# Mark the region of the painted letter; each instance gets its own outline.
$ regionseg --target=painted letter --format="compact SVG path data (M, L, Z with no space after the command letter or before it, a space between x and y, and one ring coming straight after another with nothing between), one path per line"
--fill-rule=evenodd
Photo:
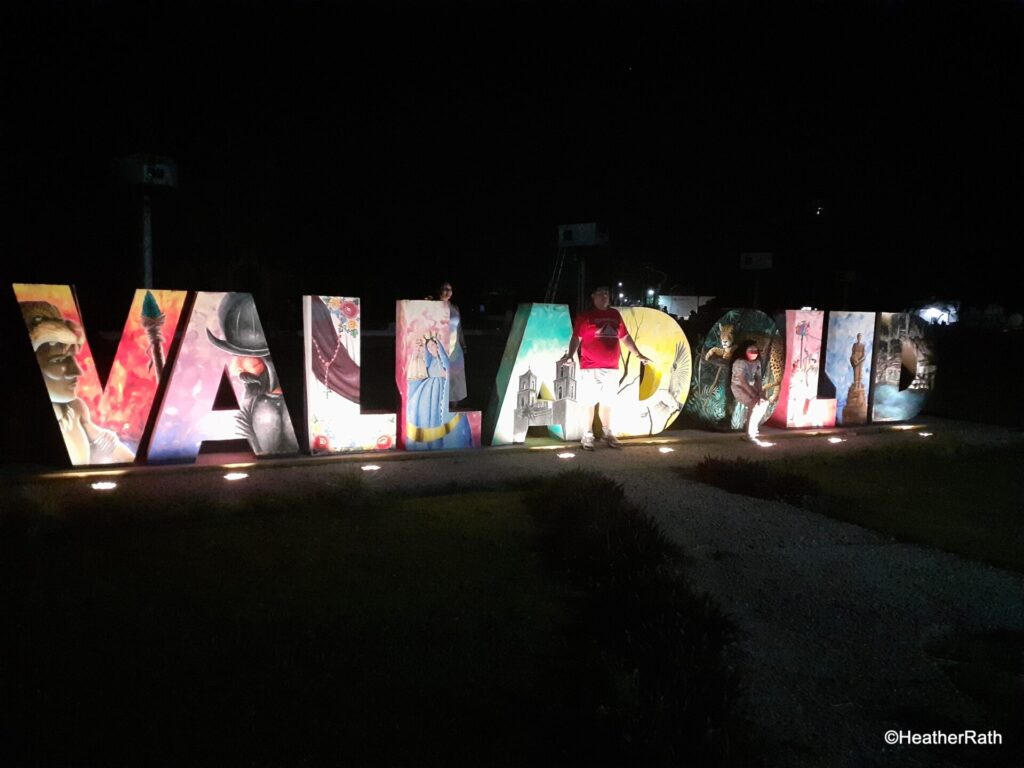
M105 387L100 382L73 287L66 285L14 284L14 288L71 462L75 466L133 462L150 415L170 342L173 338L186 296L186 291L138 289L135 294Z
M876 353L871 400L871 418L873 422L886 422L912 419L920 413L934 384L936 367L928 326L917 315L898 313L880 313L875 341Z
M690 387L692 364L689 343L678 323L666 313L648 307L619 308L625 325L641 352L652 359L652 363L642 367L632 354L620 344L620 368L619 399L612 412L613 428L618 436L654 435L663 431L675 420L686 402Z
M843 312L829 312L825 371L828 379L835 388L837 403L837 422L843 425L866 424L868 419L868 387L871 380L875 318L875 312Z
M396 383L402 400L398 432L400 444L407 450L425 450L480 447L480 411L450 411L449 406L449 308L445 302L437 301L409 300L396 302Z
M746 406L736 402L730 387L733 361L743 353L742 345L751 342L759 346L762 376L761 389L770 404L760 423L771 416L778 402L782 381L782 371L785 355L784 340L774 321L760 310L736 309L723 315L703 340L697 360L696 383L686 403L686 411L710 428L721 430L737 430L742 428L747 417Z
M303 316L305 359L306 418L310 452L315 455L351 451L386 450L394 447L396 438L396 415L392 413L362 413L360 407L361 315L360 298L352 298L314 295L303 297Z
M519 304L496 378L496 382L485 422L485 441L492 445L524 443L529 426L543 425L559 439L580 439L580 420L576 398L575 363L571 361L559 366L557 361L567 352L572 333L572 326L567 305L551 304Z
M170 377L151 440L149 459L157 461L194 461L204 440L246 439L257 456L296 453L299 446L252 296L247 293L199 292L196 297L180 351ZM241 409L214 410L215 399L221 382L226 373Z
M786 322L786 351L785 366L779 403L770 420L772 424L786 428L831 427L835 425L836 411L836 399L817 399L823 336L824 312L815 310L787 310L785 314Z

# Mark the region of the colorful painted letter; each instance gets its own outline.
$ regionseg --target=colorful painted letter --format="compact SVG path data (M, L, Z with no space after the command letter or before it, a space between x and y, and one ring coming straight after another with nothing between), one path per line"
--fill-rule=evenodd
M681 412L689 393L692 365L689 343L678 323L666 313L651 308L638 307L619 310L628 331L642 353L652 359L652 363L642 367L632 354L620 344L620 374L619 399L613 412L614 432L621 436L654 435L666 429Z
M495 389L486 419L485 441L492 445L524 442L529 427L542 425L560 439L580 439L580 417L575 397L575 362L567 362L559 367L558 360L567 352L572 333L572 326L567 305L551 304L520 304L514 319L497 375Z
M837 422L844 425L868 423L868 395L867 388L871 379L875 317L875 312L843 312L829 312L825 372L835 389L837 401Z
M927 325L916 314L880 313L875 343L876 355L871 400L872 404L871 417L873 422L885 422L912 419L920 413L933 386L936 367Z
M737 309L724 314L707 335L700 348L697 363L696 383L686 403L686 410L709 427L720 430L741 429L745 424L748 414L747 407L735 399L731 387L733 362L742 356L744 346L750 343L756 344L760 352L761 368L761 391L770 404L760 423L771 416L779 400L785 354L783 337L772 319L759 310Z
M396 438L396 415L392 413L362 413L360 409L360 345L361 322L360 298L317 296L303 296L303 316L305 359L306 417L310 452L314 455L351 451L386 450L394 447Z
M70 285L14 284L14 288L69 456L73 466L133 462L148 421L164 366L169 340L173 339L186 296L186 291L137 289L105 387L101 384L87 339L76 296Z
M449 348L450 336L449 307L445 301L396 301L396 354L395 375L402 402L398 432L400 444L407 450L423 450L480 447L480 411L450 411L449 406Z
M156 461L194 461L203 441L246 439L257 456L298 453L297 440L252 295L247 293L198 292L179 353L170 377L151 440L149 459ZM241 409L213 410L217 393L226 372Z
M786 322L786 352L785 367L779 403L770 421L775 425L788 428L831 427L835 425L836 411L836 399L817 399L823 335L824 312L815 310L787 310L785 314Z

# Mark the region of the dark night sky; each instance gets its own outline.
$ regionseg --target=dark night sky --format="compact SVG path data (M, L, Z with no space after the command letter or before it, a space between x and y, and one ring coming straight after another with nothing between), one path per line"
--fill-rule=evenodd
M387 320L394 298L421 296L448 277L465 304L476 305L489 290L506 289L510 301L541 300L553 259L558 222L607 221L614 247L593 257L595 276L744 298L747 285L736 268L740 251L773 250L779 267L762 288L763 308L806 303L836 307L838 270L856 271L857 308L899 308L918 298L939 294L975 302L1013 301L1001 269L1021 256L1024 3L778 3L752 14L747 4L634 2L434 3L427 12L401 3L369 3L374 12L306 2L257 11L244 4L32 3L1 18L5 117L0 152L0 203L8 216L0 246L10 263L4 280L76 282L83 293L111 286L124 294L138 283L136 203L112 176L112 158L138 150L171 155L180 163L180 189L156 200L157 283L162 287L254 290L262 303L296 308L302 291L363 295L370 319ZM127 297L112 312L112 328L122 323Z

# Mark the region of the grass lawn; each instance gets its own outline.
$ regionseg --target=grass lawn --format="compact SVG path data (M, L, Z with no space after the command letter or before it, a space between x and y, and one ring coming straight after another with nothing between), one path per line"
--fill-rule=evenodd
M805 499L804 505L835 518L878 530L902 540L923 543L999 566L1024 571L1024 452L1020 447L990 448L960 446L951 440L938 436L883 450L823 451L766 460L770 468L813 480L818 489Z
M543 574L531 517L523 511L520 494L470 494L409 499L382 506L355 491L302 501L288 508L265 504L238 514L195 509L177 517L145 522L57 523L3 532L1 575L3 583L1 762L5 765L196 765L423 764L465 762L481 765L531 764L571 746L572 726L586 729L593 710L578 707L577 665L564 639L574 594Z
M357 482L319 490L289 489L272 498L254 491L155 504L152 480L128 483L113 497L8 492L8 509L0 519L0 764L6 766L235 765L258 766L365 765L675 765L688 756L707 766L722 765L744 749L743 726L735 716L737 681L720 660L729 629L712 604L689 593L675 551L651 519L627 503L620 487L597 475L569 474L523 489L401 498L372 496ZM583 502L596 487L604 503Z

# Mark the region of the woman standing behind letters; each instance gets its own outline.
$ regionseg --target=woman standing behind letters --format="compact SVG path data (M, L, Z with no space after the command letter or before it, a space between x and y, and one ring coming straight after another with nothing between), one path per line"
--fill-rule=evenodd
M465 346L463 329L459 309L457 305L451 301L453 291L450 282L444 282L438 289L439 299L448 304L450 315L448 354L448 368L449 402L454 405L467 397L467 389L465 373Z

